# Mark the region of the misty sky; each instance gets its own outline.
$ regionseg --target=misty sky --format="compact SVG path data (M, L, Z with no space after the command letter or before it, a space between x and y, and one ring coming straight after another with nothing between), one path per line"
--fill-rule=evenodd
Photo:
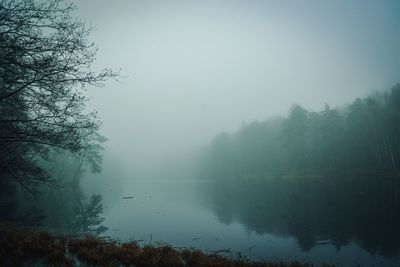
M387 89L400 80L400 1L319 1L203 1L102 0L92 1L76 0L79 16L98 28L91 36L99 47L97 66L111 67L116 70L122 68L120 83L108 82L104 88L88 90L92 99L90 107L98 110L103 123L102 131L110 140L107 147L115 155L122 156L126 168L136 166L164 162L197 146L206 143L217 133L224 130L233 131L239 128L242 123L286 113L292 104L297 103L311 110L321 109L326 102L333 106L350 102L357 97L362 97L374 91Z

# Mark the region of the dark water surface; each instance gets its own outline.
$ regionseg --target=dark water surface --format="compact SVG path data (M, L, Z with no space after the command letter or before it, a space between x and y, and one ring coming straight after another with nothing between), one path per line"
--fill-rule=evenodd
M398 216L393 210L398 210L395 204L384 198L379 199L376 189L377 185L373 184L352 191L327 183L319 184L304 182L293 182L277 179L269 182L225 183L193 181L137 181L130 187L125 188L124 198L105 214L106 220L104 224L110 228L106 234L123 241L138 240L144 244L159 244L164 242L177 247L194 247L232 257L242 256L257 260L267 259L288 260L305 260L317 263L336 263L340 266L353 266L360 264L367 266L400 266ZM387 194L384 185L381 193ZM388 205L393 207L383 210ZM395 214L387 215L390 211Z

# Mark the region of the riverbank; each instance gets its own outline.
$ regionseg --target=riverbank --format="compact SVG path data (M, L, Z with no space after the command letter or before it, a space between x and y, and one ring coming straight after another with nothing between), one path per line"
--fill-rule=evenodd
M215 254L206 254L199 250L187 248L181 249L174 248L170 246L157 246L149 245L139 246L136 242L124 243L120 243L112 240L87 236L83 237L59 235L56 235L40 231L0 231L0 266L42 265L47 266L134 266L152 267L154 266L167 267L183 267L187 266L194 267L224 267L228 266L241 267L283 267L287 266L296 267L316 266L306 262L274 262L270 261L260 262L252 262L242 258L231 259ZM325 264L324 267L333 266Z

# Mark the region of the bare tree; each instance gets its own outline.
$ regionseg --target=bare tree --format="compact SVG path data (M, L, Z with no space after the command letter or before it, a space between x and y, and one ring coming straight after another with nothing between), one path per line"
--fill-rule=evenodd
M78 153L85 149L86 139L98 130L100 123L95 112L89 113L85 112L86 97L84 95L85 85L102 86L106 79L116 77L116 73L107 69L97 72L93 71L92 67L97 50L96 45L89 41L89 36L93 28L86 26L85 22L72 17L72 13L75 8L72 4L67 4L60 0L41 1L33 0L0 0L0 172L1 176L11 177L23 183L29 181L46 182L48 178L42 169L38 167L38 161L43 160L51 149L65 149Z

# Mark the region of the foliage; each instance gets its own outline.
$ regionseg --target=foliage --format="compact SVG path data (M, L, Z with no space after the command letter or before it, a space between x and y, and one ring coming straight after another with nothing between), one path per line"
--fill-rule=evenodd
M279 173L284 174L290 173L305 174L352 173L398 173L400 166L400 86L399 84L384 93L372 95L363 99L357 99L347 107L334 109L326 105L325 109L319 112L310 112L297 105L293 106L287 118L271 119L261 122L255 122L244 126L239 132L232 134L224 133L216 137L205 154L202 169L202 174L205 178L226 179L257 177L261 178Z
M79 206L80 210L76 212L77 215L71 223L71 228L72 232L77 233L82 233L94 235L98 235L106 231L108 228L104 226L100 225L105 219L99 216L103 213L103 207L101 203L102 199L101 195L92 195L89 200L80 207Z
M25 224L48 223L50 217L54 224L59 226L57 230L65 231L75 228L82 232L98 233L106 228L98 226L102 222L100 215L102 210L101 197L94 195L87 201L79 186L80 179L87 170L96 173L101 171L102 155L102 144L106 139L98 133L100 122L95 112L86 112L87 98L85 94L85 85L102 86L106 80L118 76L113 71L106 69L98 71L92 69L98 47L88 39L94 27L88 27L85 22L74 17L75 6L60 0L41 1L37 0L1 0L0 5L0 196L0 219L16 221ZM81 207L78 213L76 207Z
M357 99L346 107L332 108L327 105L320 112L311 112L297 105L292 107L287 117L251 123L242 127L238 132L231 134L226 133L217 136L206 151L201 169L202 178L221 182L211 184L204 194L220 221L227 224L237 220L256 233L270 233L283 236L294 236L302 249L308 250L321 244L332 244L338 249L353 240L370 252L393 256L397 255L400 236L398 229L400 218L398 211L400 206L400 84L387 91Z
M91 84L100 86L107 78L117 75L108 69L97 73L91 70L97 48L88 38L92 28L86 26L84 22L73 18L72 14L74 6L66 4L62 0L41 1L31 0L27 1L13 0L2 0L0 4L0 121L0 170L2 178L12 179L17 182L28 191L32 191L38 183L50 182L50 177L40 166L39 162L47 159L49 151L59 148L68 150L72 152L81 152L86 146L85 138L97 131L100 123L94 112L90 113L85 112L86 97L83 90L85 85Z

